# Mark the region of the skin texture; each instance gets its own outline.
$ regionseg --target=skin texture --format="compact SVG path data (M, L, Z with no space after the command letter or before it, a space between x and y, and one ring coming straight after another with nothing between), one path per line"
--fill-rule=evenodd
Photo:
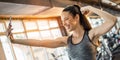
M110 30L115 24L117 19L116 18L116 17L104 11L102 11L96 8L90 6L86 6L81 8L82 14L86 15L90 12L95 13L104 19L105 21L102 25L95 28L92 28L89 32L89 37L91 41L95 43L98 39L99 37L100 36L104 34ZM10 38L12 43L27 45L34 46L44 47L53 48L65 46L67 46L67 40L68 36L60 37L53 40L50 39L44 40L28 39L30 40L26 39L14 39L12 36L11 29L12 31L11 27L10 25L7 31L7 33L10 33L8 37ZM68 12L67 11L63 11L61 15L61 18L64 26L68 32L72 32L73 37L72 38L73 43L76 44L80 42L81 42L83 35L85 31L83 28L83 27L79 22L80 17L79 16L77 13L75 17L74 17Z

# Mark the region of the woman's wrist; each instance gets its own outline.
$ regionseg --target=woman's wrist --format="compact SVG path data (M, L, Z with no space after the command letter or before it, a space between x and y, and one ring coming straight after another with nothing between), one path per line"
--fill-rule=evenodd
M15 43L15 39L12 37L10 37L10 41L13 43Z

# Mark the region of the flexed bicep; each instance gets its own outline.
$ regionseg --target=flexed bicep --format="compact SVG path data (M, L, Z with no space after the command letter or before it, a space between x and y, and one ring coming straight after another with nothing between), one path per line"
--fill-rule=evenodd
M100 35L98 36L102 35L111 30L112 27L116 24L117 18L113 15L105 11L95 8L91 6L88 6L87 9L89 8L90 11L98 15L99 15L102 19L103 17L104 23L99 26L97 26L97 27L92 29L92 30L95 36L96 34L97 36Z
M101 25L95 28L94 29L95 35L99 35L99 36L104 34L111 30L112 28L115 24L115 23L106 22Z

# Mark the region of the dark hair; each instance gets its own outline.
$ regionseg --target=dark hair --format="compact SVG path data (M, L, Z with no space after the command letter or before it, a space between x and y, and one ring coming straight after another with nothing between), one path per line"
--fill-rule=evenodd
M66 7L63 11L67 11L74 17L77 15L75 14L79 14L80 19L79 23L82 25L85 30L89 31L91 28L91 27L86 17L81 13L80 8L78 5L74 5Z

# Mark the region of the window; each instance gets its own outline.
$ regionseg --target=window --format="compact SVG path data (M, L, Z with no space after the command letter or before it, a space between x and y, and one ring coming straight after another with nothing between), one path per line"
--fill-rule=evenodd
M48 20L38 20L38 25L40 30L49 29L49 27Z
M13 32L23 32L24 30L23 25L21 20L13 20L12 22ZM10 21L4 21L6 22L6 26L8 26L9 22Z
M0 22L0 32L5 32L5 28L4 23Z
M39 40L46 39L54 39L58 37L61 37L62 35L60 28L58 24L58 20L56 19L47 19L31 20L20 20L16 19L18 20L12 20L12 26L14 30L12 31L13 33L14 38L17 39L35 39ZM63 60L67 60L67 55L64 54L65 52L65 50L64 52L65 48L59 48L53 49L40 47L26 46L27 45L14 44L10 45L9 43L11 42L7 43L4 43L4 41L1 43L3 44L7 60L10 60L8 59L13 60L15 57L18 60L52 60L55 58L52 55L52 53L56 55L56 57L58 53L58 56L63 54L63 55L64 56L62 56L57 59ZM0 27L3 29L0 29L0 32L3 32L7 29L4 27L7 27L9 23L10 22L5 20L2 24L0 21ZM3 40L7 38L3 37ZM9 55L7 51L11 52L9 53ZM13 50L10 49L13 48ZM7 56L10 55L10 57ZM6 45L6 49L5 47ZM62 52L59 52L60 51ZM15 53L12 53L13 52ZM14 55L16 56L13 56Z
M26 21L28 22L24 22L26 29L26 30L30 30L37 29L37 26L35 21Z

